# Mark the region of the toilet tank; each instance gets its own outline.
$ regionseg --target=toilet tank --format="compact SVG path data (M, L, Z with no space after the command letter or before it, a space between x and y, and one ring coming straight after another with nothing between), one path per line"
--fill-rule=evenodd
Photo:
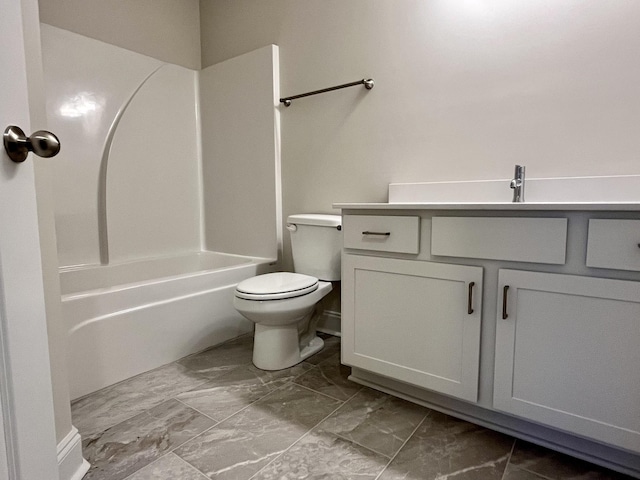
M341 215L311 214L297 214L287 217L287 227L291 235L292 254L295 272L310 275L325 281L338 281L341 277L341 265L340 261L342 245Z

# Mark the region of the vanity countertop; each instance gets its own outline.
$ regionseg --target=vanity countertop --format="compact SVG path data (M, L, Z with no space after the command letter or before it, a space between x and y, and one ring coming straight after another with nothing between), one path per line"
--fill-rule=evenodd
M519 203L503 202L413 202L400 203L334 203L333 208L355 210L468 210L503 211L640 211L640 202L613 202L609 203L583 202L525 202Z
M524 202L513 203L509 180L502 179L496 180L407 183L389 183L388 194L388 203L333 203L334 208L357 210L446 210L479 211L619 211L640 212L640 175L625 175L623 176L592 177L536 178L526 180L526 193Z

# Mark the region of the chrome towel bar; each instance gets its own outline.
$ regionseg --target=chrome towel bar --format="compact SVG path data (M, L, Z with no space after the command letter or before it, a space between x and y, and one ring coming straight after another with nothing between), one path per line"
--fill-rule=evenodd
M371 90L374 86L374 79L363 79L358 81L340 85L323 89L301 94L288 97L281 98L280 101L282 103L287 107L291 105L292 100L305 97L319 94L331 91L354 86L360 85L364 85L367 90Z

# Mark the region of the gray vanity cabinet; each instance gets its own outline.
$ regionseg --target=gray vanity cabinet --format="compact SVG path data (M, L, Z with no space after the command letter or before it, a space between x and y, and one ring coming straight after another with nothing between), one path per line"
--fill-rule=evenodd
M640 234L640 212L620 212L582 210L563 211L560 205L537 211L531 206L490 210L491 204L477 210L454 209L451 205L364 205L345 205L342 292L342 362L353 367L352 380L495 429L629 474L640 475Z
M483 268L378 256L374 252L404 249L404 243L398 248L392 241L399 237L414 237L415 241L406 247L416 253L418 234L418 218L404 226L386 223L384 217L357 218L344 218L345 244L355 248L374 250L370 256L363 252L343 254L342 297L342 315L344 319L342 335L342 363L357 367L414 385L473 402L477 401L478 391L479 359ZM367 241L365 232L384 233L386 238Z

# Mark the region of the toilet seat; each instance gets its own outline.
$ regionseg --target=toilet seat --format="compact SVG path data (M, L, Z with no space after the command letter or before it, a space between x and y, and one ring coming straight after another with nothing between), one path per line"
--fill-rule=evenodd
M237 285L235 293L236 297L248 300L275 300L293 298L305 295L313 292L318 289L319 284L317 278L308 275L286 272L279 272L261 275L242 281Z

